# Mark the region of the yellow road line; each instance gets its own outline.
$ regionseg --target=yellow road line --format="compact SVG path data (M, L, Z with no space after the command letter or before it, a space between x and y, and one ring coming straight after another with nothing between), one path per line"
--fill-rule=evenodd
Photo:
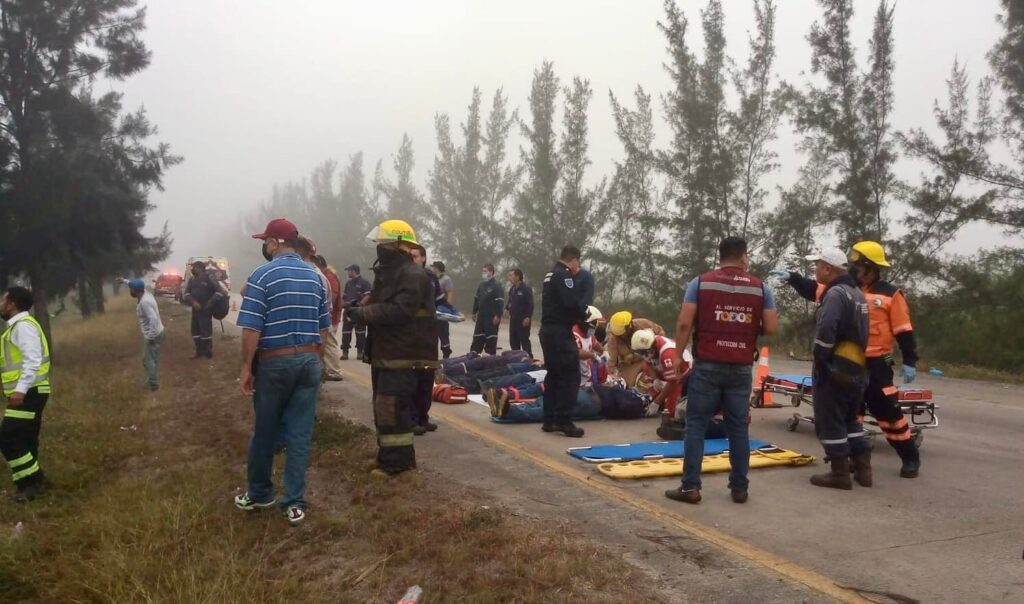
M694 537L722 548L767 570L777 573L794 582L842 602L855 603L869 603L873 601L852 590L842 587L827 577L783 557L759 548L718 530L709 527L668 508L658 505L596 477L594 473L583 470L527 448L515 441L498 434L482 431L472 423L445 408L434 405L431 412L459 430L573 480L614 500L618 500L646 513L657 521L671 525ZM362 376L345 372L346 378L370 388L371 382Z

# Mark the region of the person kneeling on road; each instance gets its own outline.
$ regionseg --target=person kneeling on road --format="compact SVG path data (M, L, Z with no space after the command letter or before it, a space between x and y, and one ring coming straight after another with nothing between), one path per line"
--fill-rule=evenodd
M649 320L641 318L634 318L630 311L619 311L612 315L608 323L607 330L609 334L607 349L609 359L608 368L611 373L623 379L629 388L636 385L638 376L644 371L644 361L643 357L634 353L631 348L632 337L638 330L645 329L653 331L656 336L665 336L665 330L659 325Z

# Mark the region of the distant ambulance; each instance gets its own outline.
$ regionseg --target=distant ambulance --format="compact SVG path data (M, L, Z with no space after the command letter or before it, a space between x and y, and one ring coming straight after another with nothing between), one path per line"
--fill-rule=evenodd
M180 300L185 279L178 271L169 270L160 273L154 281L154 294L157 295L173 297L176 300Z

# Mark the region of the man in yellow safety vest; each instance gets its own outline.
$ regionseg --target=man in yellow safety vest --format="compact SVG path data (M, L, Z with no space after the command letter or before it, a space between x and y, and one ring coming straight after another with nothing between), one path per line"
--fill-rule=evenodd
M0 451L9 464L16 489L15 500L21 502L32 500L41 488L44 479L38 460L38 441L43 411L50 394L50 348L41 326L29 312L33 304L33 292L23 287L9 288L0 303L0 318L7 322L7 329L0 337L0 367L2 372L3 392L7 403L0 429Z

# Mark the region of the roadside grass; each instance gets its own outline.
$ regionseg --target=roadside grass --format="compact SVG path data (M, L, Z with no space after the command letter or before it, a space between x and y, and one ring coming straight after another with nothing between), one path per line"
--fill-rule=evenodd
M372 431L324 412L319 414L309 476L310 518L302 527L292 529L278 512L245 514L233 508L230 498L244 488L244 468L252 405L236 391L237 341L218 336L214 361L189 361L188 314L175 304L161 305L168 333L163 350L161 391L153 395L143 388L141 342L130 299L114 298L106 314L85 321L68 318L55 323L55 392L45 412L40 457L52 487L30 505L0 504L0 602L393 602L413 583L424 587L424 602L620 602L661 600L650 580L622 558L575 536L570 526L521 518L437 476L415 471L382 483L367 474L376 450ZM3 475L3 497L11 494L7 475Z
M933 367L938 367L943 373L943 377L961 379L969 379L973 380L1014 384L1024 384L1024 373L1016 373L971 365L961 365L923 360L917 365L919 373L928 371Z

